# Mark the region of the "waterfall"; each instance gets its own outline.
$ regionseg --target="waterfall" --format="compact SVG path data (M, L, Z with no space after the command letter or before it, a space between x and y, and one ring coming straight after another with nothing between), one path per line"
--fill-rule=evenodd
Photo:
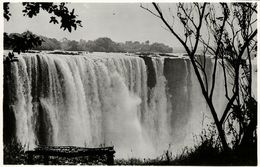
M38 145L52 145L56 146L63 145L91 147L108 146L114 145L117 158L142 157L154 157L160 155L171 146L175 151L192 142L192 132L201 130L202 113L208 113L206 104L201 94L201 90L189 60L182 58L149 57L127 56L123 54L107 53L98 53L83 55L58 55L41 53L37 55L26 53L18 56L19 61L11 64L11 75L12 81L8 88L12 92L9 107L15 115L15 130L16 137L26 149L31 149ZM216 103L223 104L223 99Z

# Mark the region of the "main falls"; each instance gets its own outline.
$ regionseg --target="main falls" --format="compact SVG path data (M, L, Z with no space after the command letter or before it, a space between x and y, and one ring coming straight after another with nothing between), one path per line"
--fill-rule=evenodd
M38 145L65 145L89 147L114 146L117 158L144 157L153 157L161 155L166 149L179 150L184 146L193 144L192 136L200 132L203 126L201 121L205 115L210 117L209 110L201 94L201 90L189 59L184 57L151 57L128 55L121 53L97 53L81 55L61 55L41 53L26 53L18 56L18 62L11 63L10 79L7 91L9 98L8 107L12 117L7 123L10 127L8 131L11 131L26 150L31 149ZM217 69L217 75L215 97L214 101L217 107L217 112L221 111L225 103L223 82L221 70ZM207 73L212 71L210 58Z

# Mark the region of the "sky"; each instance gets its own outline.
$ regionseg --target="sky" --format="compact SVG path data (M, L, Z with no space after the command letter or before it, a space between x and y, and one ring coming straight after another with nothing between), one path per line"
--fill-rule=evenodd
M89 40L94 40L100 37L110 37L114 42L137 41L143 42L149 39L150 43L157 42L163 43L172 47L180 47L180 45L170 32L166 31L163 27L162 21L140 7L140 3L71 3L67 4L68 8L70 9L74 8L79 20L82 20L83 28L79 27L77 30L70 33L59 28L59 25L50 24L49 22L51 15L44 11L33 18L29 18L22 14L23 7L21 3L10 3L10 11L12 15L9 21L4 20L4 31L8 33L18 32L19 33L29 30L36 34L41 35L60 40L65 37L71 40L75 40L79 41L80 39ZM174 30L181 31L180 26L176 25ZM151 4L142 4L145 6L152 8ZM163 4L167 7L174 4Z

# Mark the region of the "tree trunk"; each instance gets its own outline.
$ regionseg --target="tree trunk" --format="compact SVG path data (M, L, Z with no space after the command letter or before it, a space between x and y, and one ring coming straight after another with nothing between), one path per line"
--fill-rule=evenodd
M214 107L211 100L206 96L204 95L205 98L207 102L209 107L215 123L216 124L220 139L221 139L222 147L223 145L223 150L226 152L230 149L228 145L226 140L224 131L222 125L219 120Z

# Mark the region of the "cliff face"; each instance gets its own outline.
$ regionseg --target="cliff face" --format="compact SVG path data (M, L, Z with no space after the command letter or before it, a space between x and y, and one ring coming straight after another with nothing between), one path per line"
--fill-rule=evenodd
M11 84L5 84L5 90L4 107L4 136L6 142L11 135L15 137L27 149L31 149L38 145L72 145L88 147L97 147L102 144L115 146L117 157L126 157L133 152L138 157L147 157L158 156L169 148L169 144L173 145L175 151L192 143L192 135L201 130L201 120L203 114L209 114L205 101L201 94L201 90L189 60L184 58L145 56L127 56L123 54L107 53L94 53L90 55L69 55L33 54L27 53L19 56L19 61L11 65ZM219 71L217 80L215 97L220 97L223 93L221 82L221 71ZM223 106L223 99L216 98L216 106ZM207 72L210 72L211 68L210 64ZM15 118L10 120L9 116Z
M155 70L152 59L151 57L144 56L140 56L144 61L147 68L147 85L151 90L154 86L155 88L156 82L156 77Z
M186 124L188 120L190 115L191 99L191 80L190 61L185 59L179 59L165 58L164 65L164 74L167 81L167 92L169 100L172 106L171 120L172 132L173 133L178 129Z

